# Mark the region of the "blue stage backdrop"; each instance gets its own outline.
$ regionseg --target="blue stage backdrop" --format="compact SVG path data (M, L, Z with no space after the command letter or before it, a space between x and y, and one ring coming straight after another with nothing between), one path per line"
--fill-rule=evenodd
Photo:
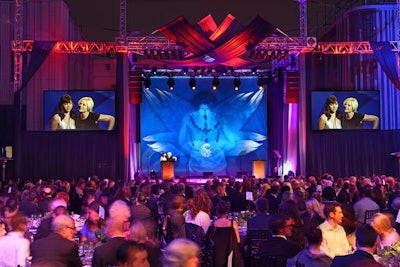
M335 95L338 100L339 109L343 115L345 115L344 110L343 104L344 100L350 97L356 98L359 104L357 112L365 114L374 115L380 118L380 100L379 91L313 91L312 94L312 130L318 130L318 122L319 118L324 112L324 108L327 98L331 95ZM372 122L364 122L364 129L372 129Z
M141 106L141 165L144 172L149 172L153 170L160 174L160 157L162 152L172 152L172 155L178 157L175 166L175 175L201 176L206 172L211 172L215 175L235 175L239 172L245 172L250 175L252 170L252 161L258 159L267 160L267 125L265 89L260 90L257 84L258 78L253 76L240 77L240 83L239 90L234 90L233 77L219 77L219 87L213 91L212 86L213 77L195 77L196 87L194 91L189 84L190 77L186 76L174 77L174 87L172 91L167 83L168 77L157 77L151 77L151 85L149 90L143 89L143 102Z

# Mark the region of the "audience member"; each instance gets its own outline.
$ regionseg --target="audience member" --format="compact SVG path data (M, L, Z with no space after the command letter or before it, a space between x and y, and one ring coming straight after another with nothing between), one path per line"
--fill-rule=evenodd
M94 243L99 242L98 237L103 235L104 234L103 223L104 219L101 218L99 214L100 214L100 209L103 209L98 202L95 201L88 205L87 210L87 218L85 222L85 223L80 231L81 242L85 241L94 242Z
M106 234L108 238L107 242L95 248L92 263L92 267L105 267L110 266L117 265L117 257L116 253L118 248L123 244L127 242L125 239L125 222L126 218L119 216L115 216L107 219L106 226Z
M184 214L186 223L191 223L202 227L202 228L205 234L206 233L210 225L211 221L210 222L211 206L211 202L206 192L202 190L200 190L195 192L193 200L190 206L189 207L189 211Z
M387 246L391 246L396 243L400 241L400 236L397 232L395 228L393 228L392 223L390 219L388 214L378 213L376 213L372 218L370 225L374 228L378 235L378 249L382 249Z
M4 267L27 266L28 260L30 253L29 247L31 242L28 239L24 238L24 234L27 229L26 218L21 212L19 212L10 218L10 224L12 231L8 233L5 237L0 238L0 266Z
M356 236L357 250L353 253L349 255L342 256L338 256L334 257L331 267L352 267L356 266L363 267L361 266L375 267L384 266L381 264L376 262L373 255L377 247L377 234L373 228L369 225L359 225L356 230Z
M330 267L332 262L332 258L321 252L320 247L323 239L321 230L317 228L310 228L306 230L305 234L307 242L307 247L300 252L294 257L287 260L287 267L299 266L312 267Z
M53 210L52 215L53 216L43 219L41 222L34 237L34 240L38 240L38 239L46 237L52 233L52 223L55 217L59 216L60 215L67 215L67 211L65 206L60 205Z
M200 250L197 244L187 239L178 238L171 242L165 249L162 262L163 262L163 267L198 267L200 262L199 258Z
M348 242L346 237L346 233L344 229L340 224L343 218L343 213L339 203L327 203L324 208L324 212L326 219L318 228L322 230L323 240L321 244L321 251L332 258L339 255L346 255L351 252L351 248Z
M380 208L378 204L372 200L372 192L370 188L368 186L367 188L363 187L359 189L360 194L360 198L354 205L354 210L357 222L355 223L360 224L366 223L365 222L365 211L368 210L380 210Z
M160 242L155 238L149 237L145 228L144 224L139 221L135 221L131 226L129 230L128 239L136 242L143 245L147 251L148 259L149 262L151 267L161 267L161 255Z
M269 256L273 256L291 258L295 256L301 249L296 243L287 240L292 234L292 228L294 224L294 220L282 214L274 214L270 215L269 222L269 228L273 237L269 240L261 241L259 245L259 254Z
M79 256L77 244L72 240L77 233L74 220L66 215L60 215L55 217L52 223L53 233L46 237L35 241L31 244L30 248L32 259L32 264L36 264L37 266L41 266L41 263L48 263L52 262L56 265L61 263L65 266L74 267L81 267L82 263Z
M146 250L144 246L133 241L127 241L118 248L116 252L116 256L118 264L118 267L151 267L154 265L150 265L148 259L149 258Z

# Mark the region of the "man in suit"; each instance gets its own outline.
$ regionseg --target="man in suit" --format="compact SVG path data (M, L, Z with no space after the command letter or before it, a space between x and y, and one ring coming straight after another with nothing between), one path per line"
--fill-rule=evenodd
M301 249L297 244L286 239L292 235L292 228L294 224L294 220L282 214L274 214L270 215L269 222L269 228L272 235L271 239L260 242L259 249L259 253L260 255L290 258L294 257Z
M59 215L53 219L52 226L54 232L48 236L35 241L31 244L30 248L32 259L32 265L41 266L41 263L52 263L56 266L63 264L70 267L81 267L82 263L79 256L77 244L72 240L77 233L74 220L67 215Z
M92 263L92 267L104 267L117 265L117 259L116 254L119 247L127 242L124 237L124 227L126 218L118 216L119 217L111 217L107 220L106 231L107 237L109 238L107 242L100 246L95 248Z
M268 211L269 207L268 202L268 200L264 198L258 198L256 202L256 205L257 215L251 218L247 221L247 231L251 230L252 229L268 229L268 217L269 219Z
M357 249L354 253L344 256L337 256L334 258L331 267L344 267L357 266L380 267L384 265L376 262L373 255L377 247L377 234L373 228L369 225L359 225L356 230L356 237Z
M35 236L34 235L34 240L38 240L38 239L46 237L53 232L52 229L52 223L54 218L60 215L64 215L68 214L67 207L67 203L62 199L56 199L51 202L50 207L51 212L52 212L51 216L42 220L37 230L37 232Z

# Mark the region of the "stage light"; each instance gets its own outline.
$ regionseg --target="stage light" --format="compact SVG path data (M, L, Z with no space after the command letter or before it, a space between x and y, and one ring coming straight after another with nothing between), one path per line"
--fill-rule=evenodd
M257 68L253 67L251 70L252 75L255 75L257 71Z
M196 81L194 77L191 77L189 80L189 84L192 89L195 90L196 88Z
M239 77L235 77L233 81L234 88L235 90L239 90L239 85L240 87L241 82Z
M258 85L260 90L262 90L264 86L265 82L263 78L261 77L259 77L258 80Z
M170 90L173 90L174 88L175 82L173 77L169 77L167 81L168 87L169 85Z
M215 76L212 81L212 89L215 90L218 88L220 82L218 77Z
M187 75L187 74L189 70L189 68L187 67L183 67L183 75Z
M144 85L146 90L149 90L151 85L151 81L150 77L145 77L144 81Z
M152 72L155 76L157 73L157 67L152 67Z

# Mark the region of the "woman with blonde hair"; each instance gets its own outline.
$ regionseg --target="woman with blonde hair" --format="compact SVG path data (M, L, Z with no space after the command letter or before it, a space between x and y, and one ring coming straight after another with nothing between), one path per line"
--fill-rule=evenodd
M113 130L114 126L115 120L114 116L93 112L94 106L94 100L90 97L82 97L78 102L79 111L79 115L76 122L76 128L79 130L98 130L98 122L101 121L107 122L108 124L107 130Z
M382 213L376 213L372 218L370 225L374 228L378 235L378 249L382 249L387 246L391 246L396 243L400 241L400 236L397 232L395 228L393 228L391 220L389 216L389 215Z
M303 219L305 222L305 224L308 229L317 227L320 224L324 222L325 218L325 216L323 210L320 203L317 199L313 198L310 198L306 203L307 215L305 218L303 215Z

